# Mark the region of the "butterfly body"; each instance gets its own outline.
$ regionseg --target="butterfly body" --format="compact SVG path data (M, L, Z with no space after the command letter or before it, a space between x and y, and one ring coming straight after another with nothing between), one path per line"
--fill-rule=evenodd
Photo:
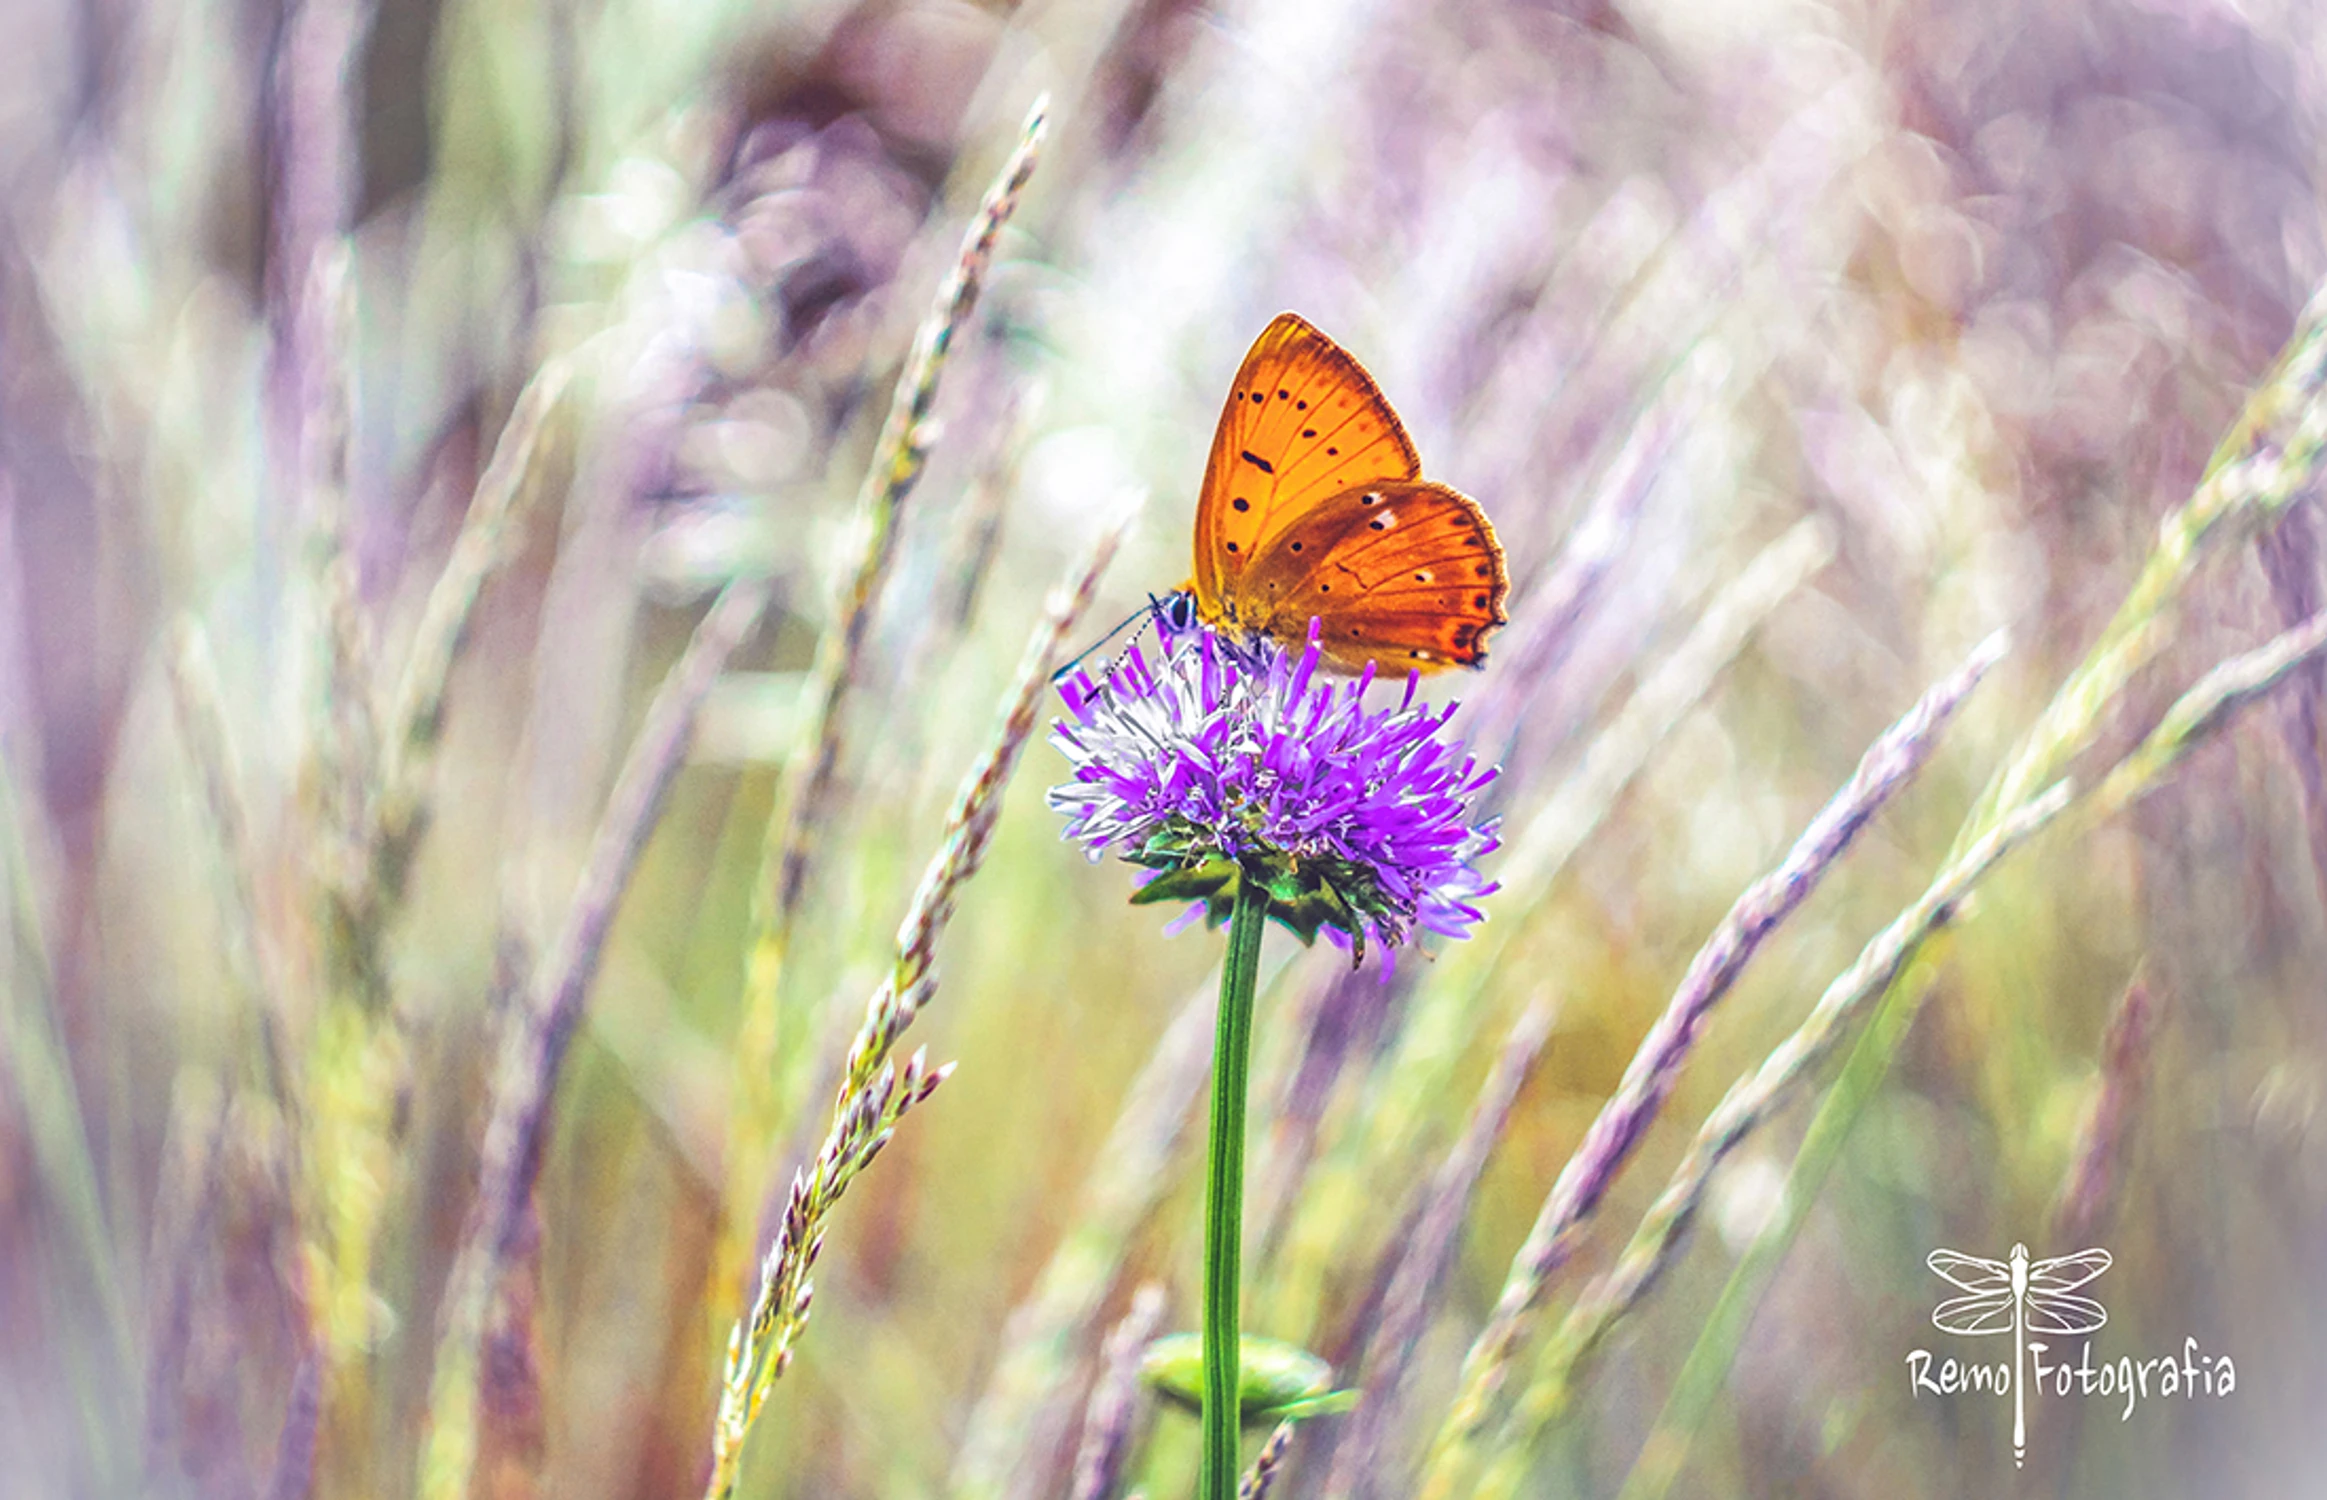
M1449 486L1422 479L1415 447L1373 380L1351 355L1299 317L1279 315L1256 341L1239 369L1215 435L1197 510L1193 580L1187 590L1198 619L1236 639L1264 635L1299 646L1316 620L1323 664L1352 675L1370 666L1389 676L1484 662L1486 635L1503 622L1508 583L1504 554L1481 507Z

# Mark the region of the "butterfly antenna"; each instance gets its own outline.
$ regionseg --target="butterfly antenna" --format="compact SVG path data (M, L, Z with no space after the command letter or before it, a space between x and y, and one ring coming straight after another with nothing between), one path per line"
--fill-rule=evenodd
M1148 601L1054 672L1050 681L1056 685L1129 628L1160 609L1160 603L1151 595ZM1111 675L1113 667L1111 663L1109 672L1101 676Z

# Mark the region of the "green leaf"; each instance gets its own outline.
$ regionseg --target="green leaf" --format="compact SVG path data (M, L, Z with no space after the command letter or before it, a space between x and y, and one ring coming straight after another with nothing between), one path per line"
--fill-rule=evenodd
M1206 904L1212 925L1218 926L1224 918L1227 907L1232 906L1239 875L1234 862L1215 857L1190 866L1170 868L1134 892L1130 901L1136 905L1199 901Z
M1353 965L1364 957L1364 930L1356 911L1379 894L1369 875L1347 861L1297 861L1287 857L1254 860L1243 864L1220 855L1190 850L1190 836L1175 825L1152 836L1132 861L1163 872L1133 893L1131 904L1202 903L1207 925L1215 930L1227 924L1242 882L1253 879L1268 894L1267 915L1309 947L1326 927L1336 928L1351 937Z

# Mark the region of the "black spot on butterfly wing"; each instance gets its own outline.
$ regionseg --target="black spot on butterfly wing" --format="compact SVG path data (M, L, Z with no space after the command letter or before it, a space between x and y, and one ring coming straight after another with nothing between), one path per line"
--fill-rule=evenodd
M1369 376L1353 358L1315 330L1289 316L1271 327L1264 352L1241 382L1265 399L1260 410L1249 409L1232 425L1235 436L1215 448L1218 460L1251 467L1252 481L1269 487L1252 498L1252 515L1259 532L1239 531L1248 567L1275 549L1277 537L1343 485L1414 476L1420 468L1410 440ZM1286 399L1268 397L1271 386Z
M1362 608L1368 621L1396 621L1396 634L1386 637L1391 648L1426 647L1438 651L1440 660L1479 660L1486 633L1507 620L1500 606L1503 583L1495 558L1485 565L1493 584L1485 590L1469 578L1473 546L1491 546L1491 529L1476 505L1446 486L1419 481L1346 496L1334 503L1352 526L1314 570L1313 582L1321 584L1326 576L1355 586L1356 600L1328 599L1322 586L1306 598L1313 613ZM1369 521L1378 513L1365 503L1365 493L1378 493L1395 507L1379 515L1401 523L1384 532L1373 531ZM1467 628L1467 642L1458 647L1449 632Z
M1419 461L1406 432L1371 376L1351 353L1301 319L1285 314L1265 334L1266 356L1250 374L1256 384L1273 383L1290 404L1270 408L1265 419L1275 432L1275 445L1260 447L1284 474L1305 490L1321 478L1314 473L1305 481L1295 471L1314 459L1339 460L1346 454L1362 458L1368 448L1380 447L1373 472L1406 479L1419 474ZM1297 450L1290 445L1316 443L1321 436L1326 447Z
M1401 655L1414 651L1422 652L1422 660L1474 666L1482 664L1487 654L1483 643L1487 622L1463 621L1450 626L1443 616L1431 611L1382 611L1368 599L1368 641L1397 649Z
M1297 559L1282 545L1284 537L1342 488L1418 478L1420 460L1396 415L1365 368L1339 345L1293 314L1275 319L1251 348L1233 383L1228 411L1215 433L1203 494L1208 498L1197 540L1197 583L1215 614L1252 620L1269 607L1268 578L1282 571L1285 582L1297 584L1321 557L1320 541L1310 536ZM1229 493L1232 474L1240 494Z
M1484 539L1492 533L1476 504L1446 486L1419 480L1409 485L1392 486L1357 497L1360 509L1391 501L1402 502L1367 524L1370 531L1397 533L1364 539L1349 550L1352 559L1371 557L1403 559L1394 571L1402 572L1421 564L1461 568L1468 559L1462 554L1492 545ZM1484 577L1495 577L1496 568L1492 561L1471 565Z

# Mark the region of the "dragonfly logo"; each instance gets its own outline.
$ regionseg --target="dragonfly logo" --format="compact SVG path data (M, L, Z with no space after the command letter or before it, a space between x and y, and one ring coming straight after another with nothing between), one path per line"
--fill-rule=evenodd
M2129 1356L2095 1362L2090 1338L2085 1339L2078 1363L2049 1362L2050 1339L2094 1334L2109 1322L2100 1302L2077 1292L2113 1266L2111 1253L2099 1247L2032 1262L2024 1245L2014 1244L2008 1260L1998 1261L1938 1248L1927 1259L1928 1268L1965 1293L1941 1302L1931 1320L1941 1331L1966 1336L2013 1334L2011 1364L1935 1360L1930 1350L1916 1349L1906 1356L1913 1395L1973 1392L2012 1396L2014 1465L2025 1466L2027 1390L2123 1399L2122 1420L2129 1420L2137 1400L2151 1395L2226 1396L2235 1389L2236 1371L2229 1356L2200 1355L2195 1338L2185 1339L2182 1355L2136 1361Z
M2073 1335L2094 1333L2108 1322L2105 1309L2096 1301L2073 1291L2096 1278L2113 1264L2109 1252L2097 1248L2031 1263L2025 1245L2014 1244L2008 1264L1939 1248L1926 1259L1929 1268L1968 1294L1945 1301L1933 1312L1933 1324L1944 1331L1968 1336L2010 1332L2015 1340L2010 1382L2015 1405L2013 1438L2016 1467L2025 1463L2025 1338L2029 1331L2053 1335Z

